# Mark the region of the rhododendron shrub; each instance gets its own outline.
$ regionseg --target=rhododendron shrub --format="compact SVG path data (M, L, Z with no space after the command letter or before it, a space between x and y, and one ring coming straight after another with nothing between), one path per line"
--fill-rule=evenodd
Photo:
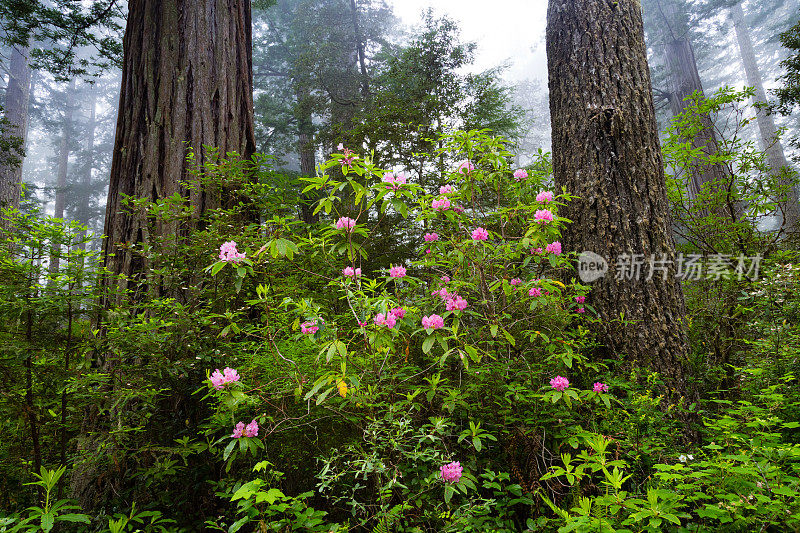
M410 494L428 494L436 475L448 482L440 486L440 501L466 506L475 483L514 486L497 461L499 436L509 430L497 412L510 409L511 417L572 418L566 413L573 405L606 405L610 397L590 391L596 372L568 387L546 390L530 384L547 382L553 375L574 375L588 362L580 348L591 340L583 325L592 317L575 314L575 297L588 291L574 281L569 262L575 251L560 249L559 206L570 199L566 194L549 193L543 207L546 174L532 171L524 177L508 164L513 160L505 142L474 130L445 136L432 160L448 162L444 175L425 167L385 170L355 148L322 164L318 176L305 179L319 200L314 209L322 219L319 231L296 237L296 262L302 270L298 293L275 300L269 292L267 258L255 261L256 292L246 302L262 314L265 325L246 331L285 373L273 385L258 388L252 397L290 395L305 411L297 417L327 417L324 410L368 424L365 408L403 404L410 428L432 423L423 406L439 421L425 431L434 435L422 465L401 455L397 467ZM346 491L360 452L354 447L350 452L331 455L328 468L319 481L324 490ZM410 243L410 252L401 257L369 254L377 248L376 236L389 234L383 221L389 218L398 242ZM492 388L518 385L517 400L508 405L494 403L506 396ZM443 529L433 507L425 519L433 531ZM279 418L258 428L259 437L281 427ZM391 483L389 472L373 471L377 483ZM369 498L354 489L351 497L368 506ZM458 452L459 462L444 461L451 447ZM240 440L248 437L246 426L233 430ZM314 283L315 291L301 291L302 283ZM306 255L315 257L312 266L299 262ZM355 514L369 523L367 507ZM343 477L330 477L340 470L350 472ZM219 431L230 436L230 424Z

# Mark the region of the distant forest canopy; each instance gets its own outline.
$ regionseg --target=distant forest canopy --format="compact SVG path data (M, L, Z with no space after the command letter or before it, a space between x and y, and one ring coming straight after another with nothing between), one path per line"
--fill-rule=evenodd
M380 164L402 167L425 136L454 127L473 128L487 127L515 141L519 165L529 163L538 150L550 151L549 107L545 72L532 72L527 80L506 80L501 64L489 72L476 72L471 66L477 44L464 41L455 20L433 10L420 22L397 20L388 1L358 1L360 47L356 46L350 1L279 1L253 3L253 87L256 151L275 157L275 167L305 175L341 141L362 143L366 150L375 150ZM52 214L60 194L64 216L88 224L95 234L101 235L118 107L122 38L127 2L94 2L92 12L71 18L42 7L15 20L16 3L8 3L8 20L13 20L2 42L3 85L0 89L0 106L5 99L15 53L28 49L19 43L30 37L30 95L28 99L26 147L22 176L28 187L28 200L42 205ZM781 44L779 35L800 21L800 11L795 1L743 2L738 6L728 1L648 0L643 3L646 38L660 131L664 132L675 112L676 79L670 68L697 70L697 86L684 88L686 95L701 87L708 94L726 85L738 87L755 85L744 65L736 25L737 17L744 17L739 31L747 31L766 98L780 86L781 64L792 52ZM60 39L55 47L51 35L65 27L80 27L98 18L100 22L74 39ZM786 128L785 139L798 137L798 122L790 116L776 116L776 128ZM675 58L675 42L686 43L693 52L695 66ZM433 54L443 59L434 70L419 69ZM760 143L757 126L742 133ZM787 159L796 154L795 146L784 143Z

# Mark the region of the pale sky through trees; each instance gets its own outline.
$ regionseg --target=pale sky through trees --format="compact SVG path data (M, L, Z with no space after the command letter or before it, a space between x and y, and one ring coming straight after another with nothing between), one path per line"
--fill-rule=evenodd
M512 64L504 77L510 81L534 78L546 79L546 61L544 44L547 4L547 0L495 0L491 2L472 0L389 0L396 15L410 28L420 21L420 13L431 5L437 15L446 14L458 22L462 30L464 40L479 43L474 70L485 70L507 61Z

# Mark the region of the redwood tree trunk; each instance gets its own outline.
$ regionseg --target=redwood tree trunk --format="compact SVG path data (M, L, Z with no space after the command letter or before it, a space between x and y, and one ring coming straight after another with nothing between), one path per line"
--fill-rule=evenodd
M249 158L255 150L252 92L251 6L249 0L131 0L125 36L121 95L106 214L103 252L105 264L112 273L119 275L117 284L120 289L128 288L145 268L146 259L132 250L131 246L184 230L173 223L150 226L141 213L131 213L121 204L124 196L154 200L179 194L189 199L197 219L207 210L221 205L224 199L206 189L187 189L180 184L187 180L186 145L195 149L197 166L206 161L203 145L216 147L222 155L232 151Z
M93 175L92 173L94 166L94 145L96 126L96 100L97 94L95 88L89 88L89 99L88 103L89 109L89 115L86 130L86 149L87 159L83 171L81 181L81 191L77 213L79 222L88 227L90 216L90 192ZM83 231L80 236L80 240L75 247L81 250L85 250L87 244L82 240L87 236L87 231Z
M668 3L663 6L665 30L665 60L670 79L669 102L673 116L677 116L687 108L686 98L697 92L704 96L694 51L691 42L682 34L674 35L671 26L676 26L677 15L675 5ZM689 184L689 198L694 199L705 184L726 184L728 180L728 172L725 166L720 164L699 164L693 169ZM713 123L709 115L705 114L700 118L704 127L690 139L693 148L701 148L707 155L715 154L720 151ZM732 215L720 207L715 213L722 218L738 218L738 214ZM707 211L700 209L697 216L704 216Z
M559 214L575 222L566 226L563 236L566 251L591 251L604 257L612 267L606 277L596 282L590 297L602 320L599 336L611 357L623 357L660 372L667 382L681 390L685 387L684 363L689 347L682 321L686 313L683 293L672 263L664 280L660 272L651 279L616 280L613 263L623 254L663 255L674 261L675 253L643 31L640 3L635 0L550 0L546 35L552 124L554 176L557 188L579 197L562 208ZM618 320L624 312L625 324Z
M70 84L65 99L64 121L62 127L62 135L59 144L59 156L57 174L57 181L55 195L54 218L60 219L64 219L65 201L65 192L67 184L67 179L71 141L73 110L73 97L75 90L75 80L73 79ZM60 243L54 243L53 250L50 257L49 272L54 275L57 274L60 266Z
M28 62L29 48L18 49L12 48L11 55L9 80L6 91L6 98L4 108L5 117L10 123L5 132L6 136L21 138L21 145L24 149L28 125L28 111L30 95L31 71ZM0 208L5 207L19 208L22 176L22 162L24 151L13 154L12 162L4 158L0 164ZM0 230L4 227L0 221Z
M302 176L311 177L315 175L316 169L314 133L311 98L308 88L301 85L296 85L296 116L298 127L298 151L300 162L300 171ZM301 195L300 210L300 218L306 223L312 223L319 220L319 216L313 214L313 203L319 196L312 191Z
M749 30L745 23L743 10L740 3L730 9L736 33L740 54L747 79L748 85L755 88L755 102L767 103L767 98L758 66ZM785 167L789 166L782 145L777 137L777 130L773 117L762 108L757 108L756 113L757 123L759 130L762 149L766 152L768 163L773 172L778 173ZM787 196L782 202L783 214L783 223L788 231L797 231L800 227L800 204L796 187L788 187Z

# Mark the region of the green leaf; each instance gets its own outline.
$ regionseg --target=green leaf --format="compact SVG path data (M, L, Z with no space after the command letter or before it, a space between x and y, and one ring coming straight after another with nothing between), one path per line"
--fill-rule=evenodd
M79 522L88 524L92 522L89 516L85 514L75 513L69 513L67 514L60 515L55 519L58 521L64 521L76 523Z
M211 273L212 276L216 276L219 272L227 263L226 261L219 261L212 266Z
M55 519L52 513L46 513L41 516L41 529L46 532L50 532L54 525Z
M490 326L490 330L492 337L496 337L498 332L498 325L496 324L494 324Z
M425 354L429 353L430 352L432 347L435 342L436 338L434 335L429 335L423 342L422 349Z
M448 483L445 487L444 495L444 499L446 503L449 503L452 498L452 497L455 492L455 490L453 486L449 484Z
M230 455L232 452L235 445L237 441L236 439L233 439L226 447L223 454L223 460L227 460Z

